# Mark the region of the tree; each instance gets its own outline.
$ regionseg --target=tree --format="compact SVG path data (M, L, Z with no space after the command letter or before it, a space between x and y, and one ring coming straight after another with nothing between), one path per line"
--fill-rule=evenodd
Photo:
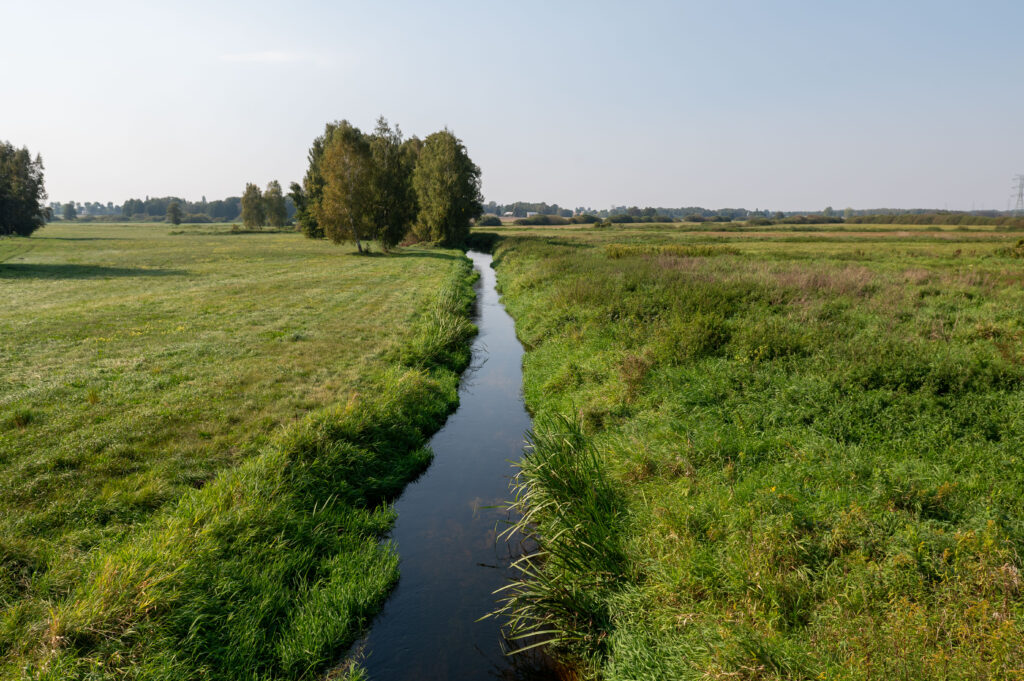
M327 143L341 123L337 122L326 123L324 134L315 138L313 143L307 155L309 165L301 186L293 182L290 187L289 195L296 207L295 221L308 238L325 238L325 233L318 221L317 215L323 194L324 180L321 167L322 160Z
M369 239L375 227L372 220L372 162L369 142L360 130L346 121L341 121L326 142L319 168L323 182L320 200L312 208L318 225L333 242L354 241L359 253L363 253L362 240Z
M316 223L316 220L310 208L309 199L302 185L293 181L290 185L290 189L287 196L291 199L295 209L295 219L297 227L300 230L309 238L323 238L323 234Z
M834 210L832 206L828 206L824 209L823 213L823 217L833 217L834 213Z
M175 225L179 225L182 220L182 210L180 205L176 200L168 205L166 216L167 221Z
M63 208L63 219L69 221L74 221L77 217L77 212L74 201L65 204Z
M28 236L44 224L50 213L49 208L44 205L47 195L44 187L42 158L38 155L33 159L27 148L16 149L10 142L0 142L0 235L11 235Z
M287 210L281 186L277 180L269 182L263 195L263 199L265 218L268 224L273 227L284 227L287 217Z
M480 169L470 160L462 142L446 129L429 135L425 140L413 173L413 184L418 204L418 213L412 232L423 241L435 241L445 245L461 244L468 237L470 222L482 214L482 197L480 191Z
M392 129L384 117L379 117L375 131L369 141L371 161L370 185L370 221L372 229L383 248L387 250L401 242L409 230L416 213L416 203L412 183L412 174L415 163L415 156L412 152L412 147L405 147L400 130L397 125Z
M241 201L241 214L244 225L248 229L257 229L261 227L265 224L265 217L263 199L259 187L255 184L251 183L247 183Z

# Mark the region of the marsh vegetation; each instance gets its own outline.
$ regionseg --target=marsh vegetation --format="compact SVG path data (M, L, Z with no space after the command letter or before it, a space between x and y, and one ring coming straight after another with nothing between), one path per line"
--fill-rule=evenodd
M539 632L589 678L1010 678L1024 670L1024 585L1021 574L1024 545L1024 327L1023 274L1009 238L991 233L949 239L928 234L709 236L667 227L611 229L505 230L496 255L500 287L526 349L523 391L535 419L534 451L521 465L516 503L541 550L520 562L523 579L505 592L504 611L520 634Z

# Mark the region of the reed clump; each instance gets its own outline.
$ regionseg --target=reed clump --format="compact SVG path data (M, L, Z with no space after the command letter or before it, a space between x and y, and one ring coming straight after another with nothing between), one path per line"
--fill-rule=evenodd
M513 487L515 499L512 507L520 519L506 531L542 547L521 557L512 565L519 577L503 590L502 604L496 615L507 618L510 625L510 639L521 643L520 652L540 645L553 645L572 656L586 656L603 649L612 628L606 593L621 587L626 558L619 543L622 503L619 492L607 475L601 457L585 436L578 421L564 416L538 421L529 440L528 454L520 461Z

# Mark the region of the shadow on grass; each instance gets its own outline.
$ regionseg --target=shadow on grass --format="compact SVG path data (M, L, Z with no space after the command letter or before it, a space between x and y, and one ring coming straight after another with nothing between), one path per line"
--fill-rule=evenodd
M427 249L404 249L395 251L391 254L393 257L408 258L435 258L449 260L460 259L462 254L441 252Z
M184 235L189 236L224 236L247 235L257 235L292 234L296 231L292 229L201 229L182 229L169 231L168 234L174 236Z
M365 252L361 253L353 252L345 254L353 257L366 258L432 258L448 260L453 260L461 257L461 255L430 250L401 249L403 250L396 250L386 253L379 251Z
M123 238L115 237L46 237L36 236L33 240L64 241L90 241L113 240L124 240Z
M5 263L0 263L0 279L28 278L51 279L81 279L127 277L150 277L186 275L188 270L155 268L137 268L109 267L97 265L62 264L44 264L22 263L15 264Z

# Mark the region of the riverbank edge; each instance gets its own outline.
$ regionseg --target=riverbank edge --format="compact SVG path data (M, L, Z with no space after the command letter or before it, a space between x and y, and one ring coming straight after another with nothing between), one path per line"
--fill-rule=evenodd
M117 545L105 547L91 559L87 577L72 595L55 606L33 643L7 657L0 675L33 679L154 678L310 678L330 664L364 631L398 580L398 558L392 545L382 541L395 520L390 501L428 466L432 455L424 446L457 406L460 374L469 365L475 273L468 257L459 258L408 342L390 357L389 366L369 382L375 388L313 413L279 433L259 454L191 493Z
M516 560L513 567L519 576L500 591L493 616L503 619L513 640L522 640L524 651L539 646L559 669L560 678L571 679L594 678L601 665L592 653L602 648L611 622L605 600L616 588L626 565L620 546L623 498L608 474L601 455L573 417L547 410L530 400L524 390L524 404L535 426L527 435L530 446L515 466L518 470L512 481L512 498L506 503L509 512L520 518L513 528L537 548ZM492 253L498 292L504 307L514 321L516 336L524 348L523 380L526 384L526 359L534 348L521 334L526 314L504 290L509 274L501 269L502 264L519 239L492 232L473 233L477 249Z

